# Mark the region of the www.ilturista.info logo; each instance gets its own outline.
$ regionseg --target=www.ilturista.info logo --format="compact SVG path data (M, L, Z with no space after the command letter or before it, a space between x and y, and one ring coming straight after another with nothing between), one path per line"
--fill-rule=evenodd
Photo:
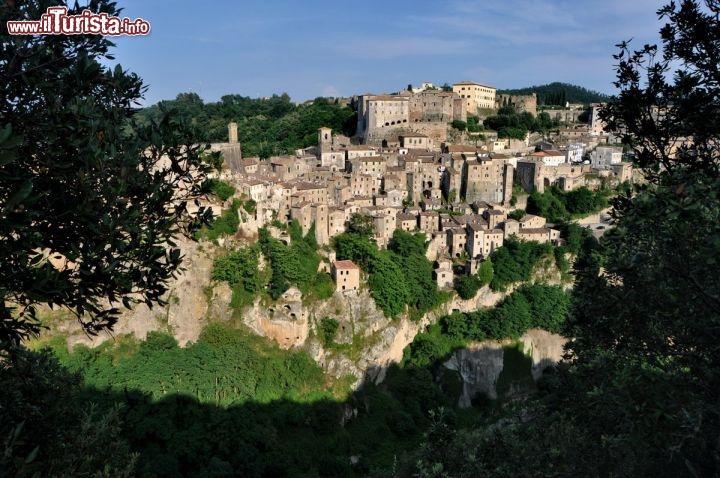
M73 15L67 16L67 7L49 7L46 13L42 15L40 21L7 21L8 34L15 35L58 34L97 34L105 36L134 35L147 35L150 31L150 24L141 18L131 21L127 18L110 17L107 13L95 14L86 9L79 15Z

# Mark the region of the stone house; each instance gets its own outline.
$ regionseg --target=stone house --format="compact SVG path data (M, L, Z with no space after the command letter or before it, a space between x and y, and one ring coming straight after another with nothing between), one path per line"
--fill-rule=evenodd
M502 230L496 229L488 229L472 225L467 225L467 248L470 258L487 257L496 249L502 246L504 242L504 234Z
M436 212L430 211L427 211L419 213L419 229L429 235L434 233L439 230L439 214Z
M529 214L527 214L521 218L519 222L520 224L520 229L529 229L540 228L544 227L546 223L546 219L540 216Z
M539 228L521 228L518 233L518 238L525 241L535 241L541 243L547 243L545 242L556 243L560 238L560 231L544 227Z
M437 263L432 273L433 278L436 282L439 289L449 289L453 288L454 282L454 274L451 261L446 259L440 259Z
M399 136L399 140L400 138L401 147L409 149L424 149L426 150L430 148L430 144L428 136L423 134L415 133L410 133Z
M282 181L288 181L297 178L298 172L294 163L295 162L295 158L287 156L288 157L275 157L270 159L271 172L278 177Z
M241 184L241 190L242 194L256 202L260 202L266 200L268 195L268 185L264 181L252 179L251 180L243 181Z
M349 260L342 260L340 261L335 261L331 266L331 274L336 284L336 291L340 292L348 290L358 290L360 283L360 269L355 263Z
M531 153L528 155L530 159L536 159L540 161L544 164L548 166L557 166L566 163L566 155L562 152L554 150L544 150Z
M451 256L459 257L465 249L466 245L467 237L467 233L465 228L452 228L446 229L447 239L447 245L449 252Z
M417 228L417 218L414 214L399 213L396 217L396 228L401 229L407 232L414 232Z

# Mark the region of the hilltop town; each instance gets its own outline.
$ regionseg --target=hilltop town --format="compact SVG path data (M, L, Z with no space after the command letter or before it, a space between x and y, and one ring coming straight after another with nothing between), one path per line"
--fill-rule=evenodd
M536 95L520 96L496 95L496 88L472 82L462 82L440 90L429 83L394 95L363 95L357 98L358 123L356 137L350 138L323 127L318 130L318 146L296 151L294 155L275 156L265 160L241 157L236 123L228 124L229 143L214 144L212 149L223 152L226 164L219 178L233 186L240 196L255 203L252 220L241 225L240 236L253 237L260 227L297 220L306 235L313 225L318 245L329 245L332 238L345 232L350 221L359 215L369 218L378 247L386 247L395 229L424 232L430 241L428 257L437 261L439 287L452 287L453 275L450 260L468 257L468 273L476 271L479 263L513 235L520 239L559 244L560 232L548 225L545 218L529 214L513 219L508 214L523 207L514 191L529 193L557 186L566 192L584 186L597 189L604 177L616 184L632 179L631 163L622 162L622 148L610 144L598 115L599 105L593 105L589 124L576 122L585 106L575 105L547 113L560 125L554 135L532 137L529 133L524 140L498 137L497 132L485 130L481 134L463 133L463 142L452 142L458 136L451 123L495 112L504 104L537 115ZM356 279L345 286L338 284L338 289L359 287ZM222 206L210 203L218 215Z

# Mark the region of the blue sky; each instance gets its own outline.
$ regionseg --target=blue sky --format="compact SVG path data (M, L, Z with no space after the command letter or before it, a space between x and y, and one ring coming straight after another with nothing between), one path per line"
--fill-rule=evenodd
M638 48L645 43L657 43L660 24L655 12L665 3L655 0L453 0L432 2L400 0L331 1L217 0L210 2L192 2L185 0L118 0L118 5L124 9L121 17L142 18L152 24L150 35L116 39L115 60L141 76L149 86L145 104L173 98L180 92L196 92L206 101L216 101L225 93L256 97L286 92L296 101L328 96L391 92L429 80L437 85L469 80L507 89L561 81L612 94L614 44L631 39Z

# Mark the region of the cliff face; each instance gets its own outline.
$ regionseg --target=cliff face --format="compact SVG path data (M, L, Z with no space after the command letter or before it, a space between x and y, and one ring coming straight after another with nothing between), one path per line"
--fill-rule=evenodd
M483 286L471 300L463 300L456 296L418 321L412 321L404 316L397 319L388 319L375 304L367 289L337 293L327 300L307 303L298 289L291 288L276 302L267 302L259 298L250 306L241 311L234 311L230 306L232 292L228 284L211 282L212 263L217 252L215 246L187 241L181 244L184 252L184 268L170 288L166 306L150 309L142 305L127 313L118 323L113 335L131 334L144 339L149 331L158 330L172 333L181 345L197 340L203 327L211 321L242 323L255 333L273 340L282 348L301 348L306 350L328 374L339 378L353 375L355 387L367 380L378 382L383 381L388 364L401 361L404 348L429 324L455 311L468 312L494 305L512 291L497 293ZM465 388L460 402L467 406L477 393L493 398L497 397L496 385L503 369L504 345L500 343L482 343L457 352L446 364L448 368L459 371ZM532 377L537 379L545 366L558 360L562 353L562 339L542 331L530 331L520 339L527 354L532 357ZM76 322L67 318L52 321L51 329L66 336L69 347L82 342L93 347L112 337L109 333L90 338L82 332ZM319 338L320 323L326 317L338 321L338 330L333 345L324 346ZM545 264L534 273L535 280L554 282L560 277L550 264Z
M209 304L207 293L209 289L214 253L208 246L189 241L178 241L184 255L183 262L183 270L178 273L166 296L167 305L149 308L144 304L139 304L124 314L117 323L112 334L104 333L91 337L84 333L77 322L67 314L43 312L51 316L49 323L50 333L65 335L69 348L80 343L93 347L115 336L127 334L131 334L144 340L148 332L158 330L168 332L174 335L181 346L191 341L196 341L202 329L207 323Z
M474 399L483 396L493 400L498 398L499 390L502 385L504 397L509 397L522 392L527 385L527 378L531 377L535 382L539 379L544 369L557 363L562 357L565 338L539 329L531 329L518 339L520 350L525 357L512 357L514 341L510 340L502 341L489 341L472 344L466 348L456 351L450 359L444 363L445 368L459 372L463 386L462 393L459 399L459 407L470 407ZM505 380L501 384L501 379L505 371ZM512 360L512 365L505 362Z

